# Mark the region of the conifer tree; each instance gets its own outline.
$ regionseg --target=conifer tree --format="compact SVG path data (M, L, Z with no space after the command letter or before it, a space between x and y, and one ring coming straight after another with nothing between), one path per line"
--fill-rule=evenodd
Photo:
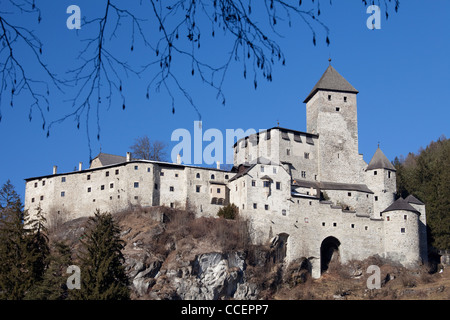
M120 230L110 213L101 213L97 210L94 216L89 218L87 230L85 236L81 241L82 245L80 257L81 263L81 286L80 290L72 290L68 293L72 299L95 300L118 300L129 299L129 281L126 275L124 265L123 267L124 258L121 251L124 247L124 243L120 238Z

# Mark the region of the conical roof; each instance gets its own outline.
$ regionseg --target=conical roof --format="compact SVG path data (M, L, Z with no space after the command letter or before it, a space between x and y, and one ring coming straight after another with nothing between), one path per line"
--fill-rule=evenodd
M409 203L420 205L424 205L425 204L418 199L412 195L409 195L409 196L405 198L405 202L406 201Z
M420 212L418 211L413 207L404 199L400 197L399 199L398 199L382 212L397 211L401 210L405 211L409 211L414 212L418 214L420 214Z
M396 171L395 167L392 164L387 158L384 154L379 147L378 147L368 166L366 170L383 169L387 169L389 170Z
M316 84L307 97L304 101L306 104L318 90L323 90L344 92L357 93L359 92L342 76L330 65L328 67L320 79Z

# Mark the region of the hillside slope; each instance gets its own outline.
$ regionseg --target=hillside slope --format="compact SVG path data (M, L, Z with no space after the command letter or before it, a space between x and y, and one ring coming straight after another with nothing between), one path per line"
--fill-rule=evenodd
M250 243L246 222L238 219L234 221L216 218L196 218L188 212L161 207L137 208L113 214L122 231L121 236L126 244L123 252L126 260L126 269L131 281L132 299L328 299L450 299L450 270L446 269L441 273L429 274L425 268L410 270L391 264L377 257L373 257L364 261L354 261L344 266L335 261L331 264L327 273L317 280L311 278L302 261L295 261L289 265L275 259L278 255L268 245L255 246ZM75 264L77 260L77 251L85 231L86 217L63 223L50 233L50 242L63 241L71 246ZM382 288L367 290L367 279L371 274L365 272L371 263L381 267Z

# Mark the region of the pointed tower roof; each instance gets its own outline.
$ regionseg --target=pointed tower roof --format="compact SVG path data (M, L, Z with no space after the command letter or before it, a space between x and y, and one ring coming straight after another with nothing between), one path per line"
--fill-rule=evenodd
M383 169L387 169L392 171L396 171L395 167L392 164L387 158L384 154L379 147L378 147L368 166L366 170Z
M415 213L420 214L420 212L418 211L413 207L404 199L400 197L399 199L398 199L382 212L382 213L392 211L399 211L399 210L415 212Z
M410 194L411 195L407 195L409 196L405 198L405 202L406 201L409 203L420 205L426 205L418 199L412 195Z
M312 90L304 101L306 104L318 90L334 91L343 92L358 93L359 91L354 88L349 82L334 69L330 64L320 79L316 84Z

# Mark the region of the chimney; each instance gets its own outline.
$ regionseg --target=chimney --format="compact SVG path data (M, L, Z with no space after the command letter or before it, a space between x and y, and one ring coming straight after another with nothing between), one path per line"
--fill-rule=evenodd
M181 155L179 154L177 154L177 162L175 163L180 164L181 164Z
M79 162L79 171L82 171L82 162Z
M220 161L216 161L216 165L217 169L221 170L220 169Z
M53 174L56 175L57 173L57 166L55 166L57 165L53 166Z
M127 152L126 157L126 162L130 162L131 160L131 152Z

